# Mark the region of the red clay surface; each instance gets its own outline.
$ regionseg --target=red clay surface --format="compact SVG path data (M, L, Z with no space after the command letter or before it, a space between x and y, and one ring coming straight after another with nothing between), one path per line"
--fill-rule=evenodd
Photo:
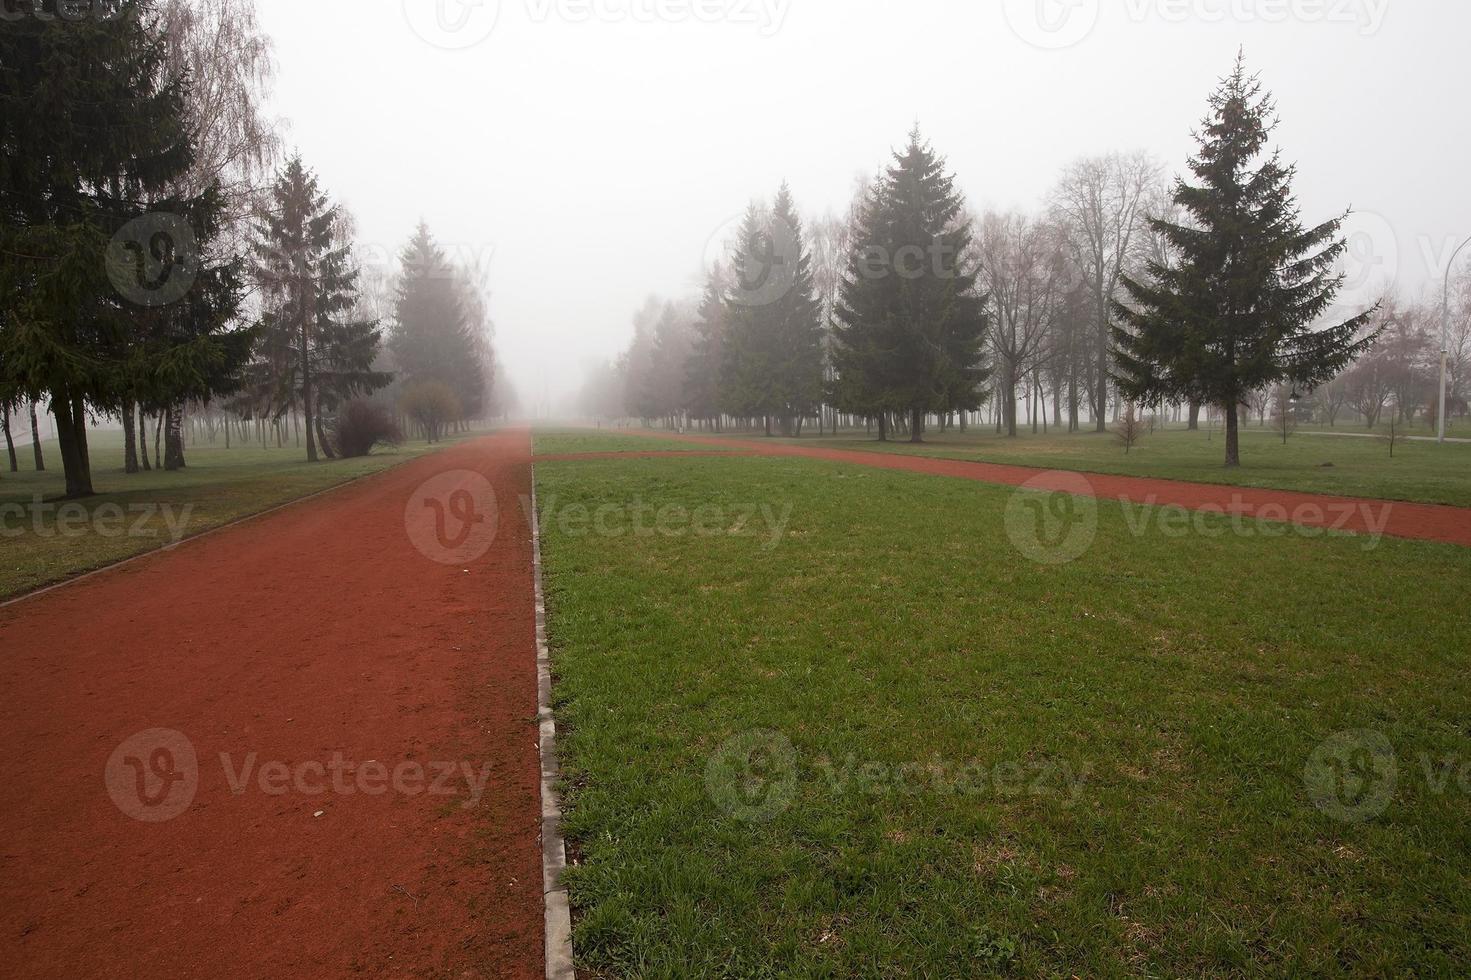
M1302 525L1471 546L1471 508L1155 479L1039 469L1019 466L860 451L817 448L722 438L719 443L750 453L771 456L795 456L992 483L1074 493L1084 492L1099 499L1126 500L1134 504L1177 505L1190 510L1210 510ZM643 432L661 438L708 444L709 437Z
M0 972L9 977L232 977L309 976L542 977L544 969L531 530L519 498L530 491L530 439L525 431L483 438L415 461L328 495L0 610L0 680L7 708L0 716L0 781L8 799L0 815ZM499 524L488 551L474 560L445 566L424 556L405 533L410 497L425 480L450 471L478 472L495 488ZM197 791L181 814L157 823L136 819L124 810L156 816L188 795L184 753L114 752L128 738L151 728L179 731L197 754ZM466 809L471 791L460 764L488 777L479 804ZM284 764L288 785L267 781L267 763Z

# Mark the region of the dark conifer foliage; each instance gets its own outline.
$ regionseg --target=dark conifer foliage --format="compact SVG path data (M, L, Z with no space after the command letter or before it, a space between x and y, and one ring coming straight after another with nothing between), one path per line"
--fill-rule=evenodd
M726 311L725 307L726 283L723 267L718 263L712 267L706 282L694 325L690 354L685 367L685 387L687 410L691 419L718 424L722 411L720 369L725 340Z
M460 276L435 241L427 226L422 221L401 254L402 269L396 292L394 328L388 341L394 362L405 382L439 382L448 386L458 399L462 418L481 418L487 387L485 340L476 333L479 326L470 314Z
M239 361L242 339L226 336L238 299L235 274L227 268L199 269L199 250L216 232L220 201L214 187L190 198L168 196L193 159L193 142L185 121L186 78L167 74L164 39L154 28L154 5L146 0L104 0L90 5L86 16L62 16L55 0L14 0L0 32L0 296L0 362L11 383L30 398L50 398L70 496L93 492L85 422L90 411L115 408L128 399L177 387L184 393L209 392L229 383ZM201 287L184 308L168 309L202 277Z
M269 411L275 418L299 406L305 421L307 459L316 461L319 442L326 456L334 455L322 417L347 400L383 387L393 378L372 368L381 342L378 323L354 318L358 272L351 261L351 248L342 235L342 216L297 155L288 162L273 185L268 213L256 233L254 275L262 291L264 310L259 327L262 335L255 375Z
M775 420L785 435L794 434L801 419L815 413L822 400L823 338L820 302L816 294L811 261L800 218L788 187L783 183L769 212L753 202L748 208L731 259L732 275L726 296L724 320L724 349L720 378L723 405L730 415L762 419L768 435Z
M977 272L968 256L972 233L962 197L944 163L915 130L885 173L875 182L860 212L835 317L833 360L836 377L830 393L841 410L877 419L884 439L890 412L909 415L911 440L921 441L925 414L977 409L985 401L989 369L983 352L988 324L985 296L977 289Z
M1213 95L1189 168L1198 183L1177 180L1173 199L1189 217L1188 222L1151 221L1174 254L1171 263L1150 262L1145 278L1122 277L1129 302L1114 304L1120 323L1113 328L1117 380L1126 397L1150 403L1187 401L1218 405L1226 417L1226 466L1239 466L1239 409L1250 393L1279 382L1310 389L1331 379L1373 342L1360 336L1373 313L1371 309L1333 326L1317 327L1343 282L1331 270L1348 243L1338 236L1342 217L1304 228L1291 189L1295 168L1282 162L1279 150L1265 154L1276 122L1273 101L1239 56L1235 68Z

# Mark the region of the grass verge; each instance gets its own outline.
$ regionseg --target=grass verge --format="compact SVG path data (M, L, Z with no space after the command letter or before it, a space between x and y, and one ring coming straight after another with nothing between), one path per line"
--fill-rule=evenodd
M544 462L537 466L567 813L563 827L578 863L569 873L579 964L595 976L686 977L1210 974L1453 975L1471 955L1471 750L1464 585L1471 575L1471 550L1423 542L1258 533L1175 536L1131 529L1118 504L1099 503L1094 542L1078 560L1052 567L1024 560L1007 531L1009 488L800 459L715 458Z

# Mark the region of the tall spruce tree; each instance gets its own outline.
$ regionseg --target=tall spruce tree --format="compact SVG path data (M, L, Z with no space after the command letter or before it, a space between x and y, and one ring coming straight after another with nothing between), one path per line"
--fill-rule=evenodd
M1172 200L1190 217L1187 224L1155 219L1150 224L1174 254L1171 263L1149 262L1147 281L1121 277L1129 302L1114 304L1119 323L1114 326L1116 378L1125 397L1146 402L1196 402L1220 406L1226 419L1225 466L1239 466L1239 407L1250 393L1281 382L1311 388L1327 381L1372 344L1373 337L1358 339L1373 309L1329 327L1314 329L1343 282L1330 271L1348 243L1338 236L1342 216L1305 229L1290 188L1296 167L1283 164L1277 149L1260 161L1276 123L1274 102L1239 55L1233 71L1210 98L1210 111L1197 138L1199 150L1187 163L1198 184L1177 180Z
M731 260L732 278L727 296L726 327L721 384L725 405L732 414L763 419L767 436L772 434L772 420L776 420L786 436L795 434L800 420L816 411L822 399L823 339L820 301L817 297L810 255L789 187L783 183L769 212L754 203L748 207Z
M262 400L276 417L299 405L305 419L307 460L316 462L318 445L328 457L334 455L321 415L343 401L388 385L393 376L372 369L381 342L377 321L355 319L358 270L351 265L351 245L343 239L343 220L339 209L320 188L297 154L290 159L273 184L265 222L256 228L254 275L262 291L264 310L259 327L262 337L257 354L258 382L266 389Z
M977 287L977 271L968 255L972 234L963 199L943 161L922 138L916 126L905 149L894 154L894 163L874 182L857 218L835 318L832 357L836 377L830 389L834 402L842 410L878 420L880 439L887 439L889 413L904 412L909 416L911 442L921 442L927 413L974 410L984 403L990 370L984 352L989 322L986 298Z
M722 265L716 262L709 273L693 327L691 350L685 365L686 408L691 419L718 426L722 411L720 395L720 366L724 348L726 280Z
M8 313L0 327L0 358L9 380L31 398L48 397L55 420L69 497L93 492L85 422L90 411L114 409L140 381L156 390L178 387L182 396L209 387L209 379L228 374L243 345L223 337L235 300L225 272L209 277L189 306L204 318L158 313L166 296L180 300L194 278L193 248L180 238L207 239L218 208L217 190L169 195L193 159L193 143L185 120L186 78L167 72L165 47L150 0L99 0L81 17L59 10L57 0L13 0L0 33L0 305Z
M487 384L484 352L462 294L459 276L435 241L426 224L421 222L400 256L402 270L397 287L394 328L390 335L389 348L396 366L406 382L438 381L447 385L456 393L464 419L481 417Z

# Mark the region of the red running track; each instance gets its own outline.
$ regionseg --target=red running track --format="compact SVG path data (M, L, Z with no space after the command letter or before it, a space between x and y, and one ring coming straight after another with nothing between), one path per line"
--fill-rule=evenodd
M185 977L348 976L541 977L544 970L532 543L522 496L530 492L530 439L525 431L498 434L444 450L326 495L0 609L0 680L7 708L0 716L0 780L9 798L0 815L0 957L6 977ZM196 756L191 798L188 753Z

